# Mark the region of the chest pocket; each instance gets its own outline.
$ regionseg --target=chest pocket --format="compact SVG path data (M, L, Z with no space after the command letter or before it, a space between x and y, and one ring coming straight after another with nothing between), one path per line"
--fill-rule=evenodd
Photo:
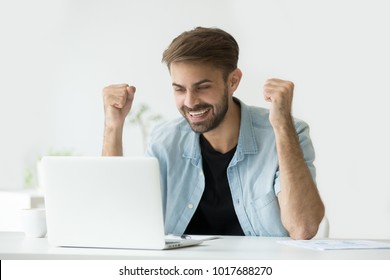
M277 197L273 191L271 191L266 194L257 198L250 203L250 207L248 215L251 217L251 222L253 227L255 231L257 236L274 236L279 237L288 236L288 232L287 232L282 224L280 214L280 209Z

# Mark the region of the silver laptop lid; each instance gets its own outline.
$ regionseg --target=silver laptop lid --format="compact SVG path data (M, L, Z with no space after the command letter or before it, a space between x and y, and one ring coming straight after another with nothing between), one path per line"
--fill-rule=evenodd
M164 226L160 185L159 166L157 158L139 157L135 158L123 157L44 157L42 161L46 211L49 243L55 246L127 248L154 249L161 249L165 247L164 234Z

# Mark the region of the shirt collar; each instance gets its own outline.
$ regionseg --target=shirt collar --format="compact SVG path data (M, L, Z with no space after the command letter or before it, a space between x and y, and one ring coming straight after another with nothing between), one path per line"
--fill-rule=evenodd
M255 135L253 124L252 116L250 111L250 107L235 97L234 100L240 104L241 110L240 130L238 142L237 149L244 154L254 154L258 153L258 148Z

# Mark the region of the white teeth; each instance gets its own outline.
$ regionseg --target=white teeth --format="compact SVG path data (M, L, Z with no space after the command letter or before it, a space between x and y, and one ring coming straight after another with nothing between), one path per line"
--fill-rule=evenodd
M194 117L196 117L202 115L208 111L209 110L202 110L204 111L189 112L190 115Z

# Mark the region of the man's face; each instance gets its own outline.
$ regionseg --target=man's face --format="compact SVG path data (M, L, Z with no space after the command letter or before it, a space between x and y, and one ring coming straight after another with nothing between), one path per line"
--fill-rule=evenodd
M228 88L223 78L222 71L215 68L207 64L188 62L176 62L171 64L170 69L174 94L177 107L179 111L187 120L194 132L203 133L216 129L223 120L228 109L229 97Z

